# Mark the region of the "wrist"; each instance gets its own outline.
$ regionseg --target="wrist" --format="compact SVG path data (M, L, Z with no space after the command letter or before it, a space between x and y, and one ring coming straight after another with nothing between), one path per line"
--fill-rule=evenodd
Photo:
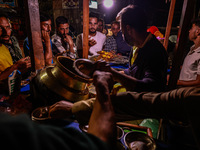
M16 62L17 63L13 64L12 69L13 67L13 71L14 70L18 69L18 63Z

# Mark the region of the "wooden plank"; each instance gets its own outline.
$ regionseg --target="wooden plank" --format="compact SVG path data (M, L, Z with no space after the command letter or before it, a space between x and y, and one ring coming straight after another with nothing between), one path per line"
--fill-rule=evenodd
M190 24L192 19L193 19L195 8L196 0L184 0L183 4L182 13L180 21L180 27L178 32L176 45L174 53L174 59L173 57L172 67L168 84L168 90L170 90L176 88L177 81L179 77L180 70L180 66L181 66L183 62L184 52L186 48L188 39L188 32L190 28Z
M34 72L38 70L43 68L45 65L44 57L43 48L41 37L40 19L39 11L39 7L38 0L24 0L25 7L26 25L28 37L30 50L31 64L31 68L32 72Z
M83 0L83 58L88 58L89 44L88 46L89 39L88 41L89 29L89 0Z
M175 6L176 2L176 0L172 0L170 6L168 17L167 25L165 35L164 44L163 45L165 48L167 50L169 39L170 34L171 30L172 23L173 19Z

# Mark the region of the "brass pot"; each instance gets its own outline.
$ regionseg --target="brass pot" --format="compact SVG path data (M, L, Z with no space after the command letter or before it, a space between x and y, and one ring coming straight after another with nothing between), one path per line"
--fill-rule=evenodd
M44 84L47 88L60 96L64 97L67 100L74 102L86 99L90 98L89 97L89 91L87 85L93 81L92 79L87 79L81 76L77 73L73 67L73 65L74 61L71 59L67 57L63 56L59 56L56 58L56 62L55 66L51 66L44 69L40 71L40 72L36 77L37 82L40 83L40 82Z

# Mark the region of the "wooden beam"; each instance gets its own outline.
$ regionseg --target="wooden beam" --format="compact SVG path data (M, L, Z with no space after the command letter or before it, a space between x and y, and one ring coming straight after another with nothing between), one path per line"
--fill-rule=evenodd
M41 37L40 19L39 8L38 0L24 0L25 7L26 25L28 37L30 51L31 63L31 68L32 72L34 72L40 69L44 68L45 64L44 58L43 47Z
M170 90L176 88L177 81L179 77L180 72L180 68L183 62L184 52L186 50L188 38L188 34L190 27L191 20L193 19L194 15L196 0L184 0L182 9L182 13L180 21L180 25L177 37L176 48L175 46L174 56L172 64L172 67L168 84L168 90Z
M169 38L171 30L172 23L174 14L175 4L176 4L176 0L172 0L170 6L168 17L167 25L165 35L164 44L163 45L167 51L168 46Z
M89 29L89 0L83 0L83 58L88 58L89 44L88 46L89 39L88 41Z

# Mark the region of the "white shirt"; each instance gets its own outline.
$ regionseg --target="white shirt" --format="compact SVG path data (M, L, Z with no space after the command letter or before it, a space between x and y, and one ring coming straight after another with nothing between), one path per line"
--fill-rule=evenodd
M194 44L190 49L190 50L186 57L185 57L183 65L180 73L179 80L189 81L194 80L196 80L198 74L199 76L200 74L200 47L198 47L198 48L192 51L192 49L194 49Z
M88 57L95 55L97 55L97 52L102 50L103 47L105 43L106 39L106 38L105 34L102 33L97 31L95 36L91 36L91 39L94 39L97 43L94 45L90 47L89 52L89 56ZM82 34L82 42L83 40L83 32Z

